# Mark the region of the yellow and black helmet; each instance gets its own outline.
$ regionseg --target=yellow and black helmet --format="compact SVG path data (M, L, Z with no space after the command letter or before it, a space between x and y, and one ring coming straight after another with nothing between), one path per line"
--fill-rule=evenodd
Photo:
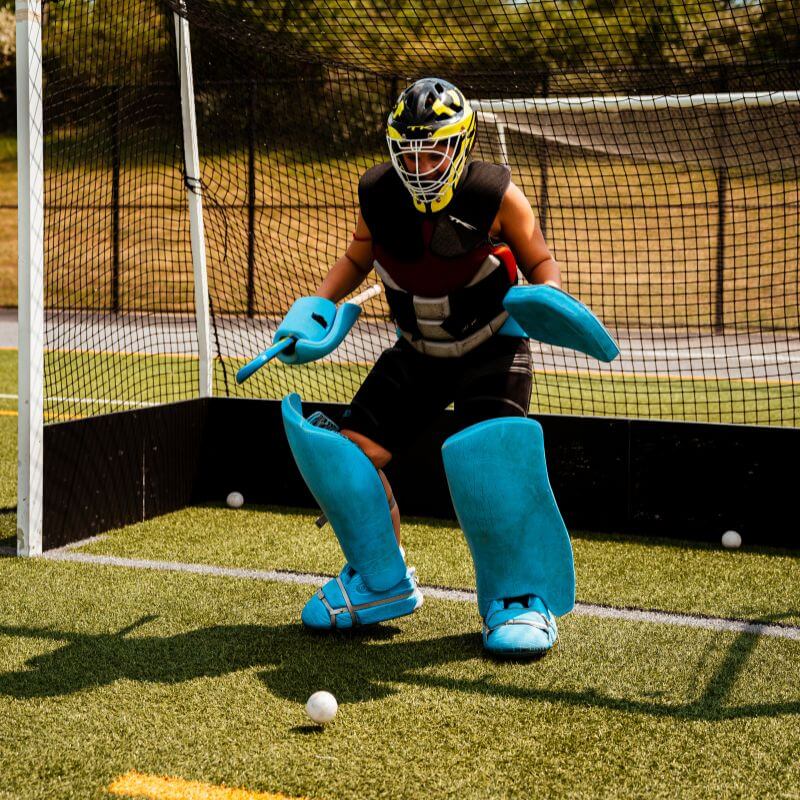
M475 140L476 128L476 115L461 91L451 83L439 78L422 78L403 90L389 116L387 126L387 139L392 164L411 195L418 211L436 212L444 208L451 200Z

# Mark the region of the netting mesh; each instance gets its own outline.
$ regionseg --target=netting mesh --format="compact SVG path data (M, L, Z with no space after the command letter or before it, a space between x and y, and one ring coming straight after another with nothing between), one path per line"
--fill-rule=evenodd
M48 421L197 396L198 369L187 191L199 180L204 202L215 394L276 398L295 390L307 399L348 401L377 356L396 336L382 298L369 302L356 328L338 350L324 361L291 369L273 361L242 386L235 384L236 368L269 344L276 325L296 297L312 292L350 241L357 215L357 180L366 168L387 159L383 126L393 100L410 80L431 73L456 82L479 111L477 157L506 163L530 201L561 268L566 289L588 303L618 337L623 357L604 366L581 355L534 343L535 376L532 411L797 426L800 417L799 246L800 13L792 2L537 2L361 3L246 0L96 0L47 2L44 21L47 309L46 405ZM189 19L201 174L185 176L175 11ZM667 94L691 97L664 103Z

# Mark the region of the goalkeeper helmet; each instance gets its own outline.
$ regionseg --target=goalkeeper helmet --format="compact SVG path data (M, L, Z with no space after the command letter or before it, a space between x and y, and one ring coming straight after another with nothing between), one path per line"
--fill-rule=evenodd
M476 115L461 91L452 84L439 78L422 78L403 91L389 116L387 126L387 140L392 163L403 183L411 194L416 208L421 212L441 210L450 202L474 143L476 131Z

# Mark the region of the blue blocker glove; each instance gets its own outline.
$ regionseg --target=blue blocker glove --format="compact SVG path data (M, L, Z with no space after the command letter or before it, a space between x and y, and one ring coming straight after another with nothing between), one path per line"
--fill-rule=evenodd
M347 302L338 308L331 300L318 297L303 297L294 302L275 334L273 340L276 344L282 339L291 338L295 340L294 347L289 346L276 356L285 364L304 364L326 356L338 347L352 327L361 312L361 306Z
M239 370L236 377L238 383L242 383L274 357L286 364L297 365L307 363L326 356L339 346L361 313L361 306L355 303L345 303L338 307L330 300L314 296L300 298L293 303L274 336L272 345Z

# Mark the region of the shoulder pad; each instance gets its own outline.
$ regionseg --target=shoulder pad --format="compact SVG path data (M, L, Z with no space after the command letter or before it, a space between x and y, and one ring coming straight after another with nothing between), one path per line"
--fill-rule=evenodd
M471 207L484 212L488 218L485 226L489 228L499 209L500 204L511 180L511 172L507 166L481 161L473 161L470 165L464 183L463 192Z
M359 181L359 194L363 191L369 191L389 173L393 173L394 169L391 162L385 162L373 166L363 173Z

